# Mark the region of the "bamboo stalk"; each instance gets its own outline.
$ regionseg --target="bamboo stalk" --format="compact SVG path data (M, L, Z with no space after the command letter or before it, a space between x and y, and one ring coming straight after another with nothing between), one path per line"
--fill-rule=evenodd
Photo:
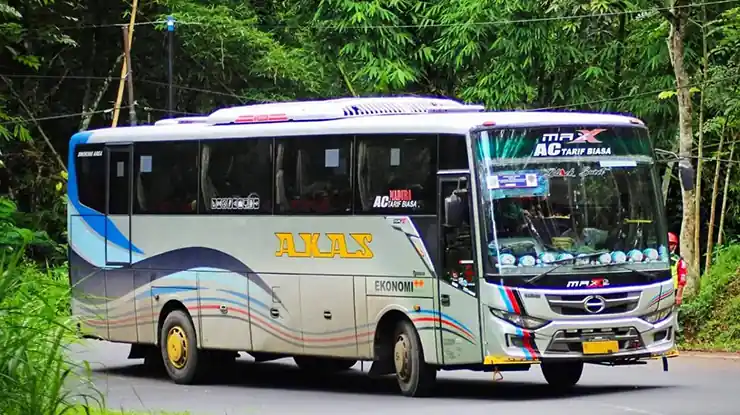
M728 163L725 179L723 193L722 205L720 215L720 216L717 245L721 245L723 243L724 229L724 224L727 208L727 202L729 185L732 167L733 167L734 163ZM733 159L736 142L733 140L730 151L729 160Z
M112 127L117 127L120 112L120 108L123 96L126 80L126 75L128 72L128 68L126 60L124 58L122 65L117 96L113 110L113 116ZM128 28L128 47L130 51L132 45L135 23L138 6L138 0L133 0L131 15ZM124 56L126 48L127 45L124 45Z
M711 265L712 254L714 238L714 230L716 211L717 198L719 190L719 178L721 165L720 160L722 153L725 137L725 130L726 122L721 133L719 145L716 153L715 172L712 190L710 214L707 239L707 248L705 256L705 272L709 272Z

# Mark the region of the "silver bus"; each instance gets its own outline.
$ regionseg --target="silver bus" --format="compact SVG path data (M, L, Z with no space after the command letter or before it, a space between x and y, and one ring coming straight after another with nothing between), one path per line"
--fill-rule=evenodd
M483 107L446 99L415 97L378 97L252 105L217 110L206 116L148 126L108 128L74 134L69 145L68 228L73 311L83 336L131 344L130 358L144 358L147 364L163 365L174 382L185 384L204 380L211 369L233 361L243 351L260 361L291 357L304 370L330 372L348 370L359 361L371 361L370 376L394 375L404 396L431 394L438 370L508 371L539 365L547 382L561 389L578 383L585 363L624 365L675 356L675 314L664 211L653 148L643 121L628 116L569 112L486 112Z

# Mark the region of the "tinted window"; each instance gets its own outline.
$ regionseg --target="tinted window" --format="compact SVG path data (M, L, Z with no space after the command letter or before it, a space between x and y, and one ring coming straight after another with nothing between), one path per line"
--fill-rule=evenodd
M101 213L105 213L105 180L106 176L105 165L105 159L103 151L103 145L77 145L75 151L75 169L77 180L78 197L80 202L84 205Z
M201 141L201 173L200 177L201 201L200 213L219 214L229 213L234 214L272 213L272 179L273 175L273 139L263 139L209 140Z
M434 214L436 209L435 197L437 162L437 135L371 135L373 136L357 136L357 190L358 200L355 207L355 213L395 214L403 215L416 214Z
M134 161L134 213L147 214L183 214L196 213L198 177L198 144L195 140L185 142L171 142L139 143L135 144Z
M352 198L350 158L352 143L352 136L314 136L316 137L282 138L276 140L276 173L275 177L276 191L276 206L275 213L288 213L351 214Z
M129 215L131 211L131 145L113 145L106 148L108 155L108 208L107 213L114 215Z
M456 170L460 169L464 170L468 170L468 162L466 144L466 140L464 135L439 135L439 170Z

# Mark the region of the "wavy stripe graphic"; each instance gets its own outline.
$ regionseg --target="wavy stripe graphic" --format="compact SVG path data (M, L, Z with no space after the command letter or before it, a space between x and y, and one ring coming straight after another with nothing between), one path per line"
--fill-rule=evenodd
M363 344L373 341L375 322L357 326L353 326L330 331L320 332L304 331L273 320L268 314L268 306L250 296L239 294L247 299L247 303L227 298L209 296L200 298L200 306L198 297L191 297L181 300L191 312L201 311L201 318L230 318L240 320L259 328L280 339L296 346L311 347L342 347L336 342L345 342L348 346L356 343ZM413 313L412 320L420 331L431 330L438 330L450 333L470 343L475 345L475 338L467 327L460 327L459 322L452 321L445 314L442 318L428 315L435 313L431 310L422 310ZM146 309L138 309L111 315L108 319L96 318L89 318L85 321L90 326L116 329L145 324L157 324L158 315ZM220 308L224 304L231 304L228 309L231 314L224 315L220 313ZM218 314L207 314L210 312L219 312ZM251 300L252 310L248 308ZM227 291L218 289L213 291Z
M674 294L673 290L668 290L667 292L663 293L656 294L649 302L647 306L648 307L650 307L657 304L661 301L665 299L669 298Z
M275 295L269 285L256 273L249 267L231 255L215 249L204 247L187 247L173 250L149 257L125 267L101 272L72 249L70 257L72 284L75 290L94 297L111 299L123 297L131 292L157 280L181 272L197 272L206 269L210 272L230 272L246 278L271 296ZM142 279L131 277L134 285L108 284L100 281L105 279L106 272L111 274L149 271L150 278Z

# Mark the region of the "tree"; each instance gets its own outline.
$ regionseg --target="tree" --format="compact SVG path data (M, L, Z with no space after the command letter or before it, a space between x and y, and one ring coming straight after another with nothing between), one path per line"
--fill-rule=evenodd
M678 151L679 156L683 158L691 158L693 154L693 124L690 79L685 60L685 40L689 23L691 0L670 0L670 7L666 8L664 4L659 5L662 14L670 24L670 28L668 36L668 46L670 53L670 57L676 80L679 124ZM695 242L695 218L696 207L695 200L698 196L694 190L684 189L682 183L682 223L680 237L680 250L685 261L690 265L686 289L687 295L694 293L699 289L699 273Z

